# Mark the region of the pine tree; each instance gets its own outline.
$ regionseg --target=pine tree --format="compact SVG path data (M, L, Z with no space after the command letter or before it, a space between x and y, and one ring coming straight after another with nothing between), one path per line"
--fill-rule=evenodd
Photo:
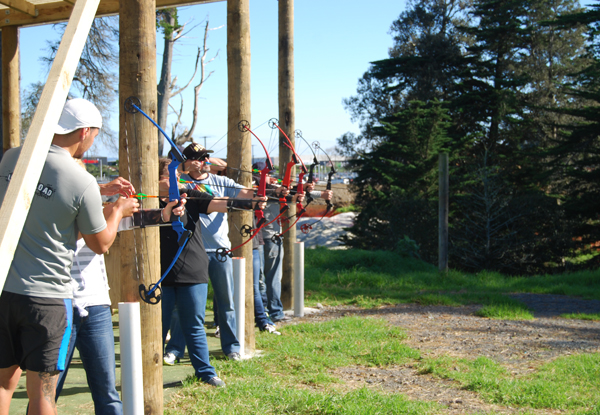
M394 38L394 45L391 49L388 58L374 62L359 81L357 95L344 100L345 108L351 113L353 121L359 121L361 128L361 135L346 134L338 140L338 146L341 153L351 156L358 152L370 151L382 141L375 128L383 118L391 116L406 108L410 102L416 100L427 102L435 99L446 101L451 97L457 81L456 77L461 65L461 50L464 46L465 36L456 29L458 25L466 23L469 2L462 0L431 0L421 1L411 0L407 5L407 9L392 23L391 32Z
M352 231L357 236L348 242L353 246L386 249L393 249L399 239L406 235L417 242L425 250L424 257L429 259L435 253L431 248L432 239L429 234L436 232L435 223L432 219L430 199L438 192L437 167L438 154L445 150L448 140L446 133L449 119L447 111L438 100L428 104L413 100L405 110L383 120L381 126L376 127L378 135L385 138L377 148L366 154L356 162L359 173L356 179L358 193L356 199L362 210ZM411 214L407 214L406 209L411 209Z
M600 5L596 4L584 12L563 16L550 24L565 30L575 30L585 24L587 39L587 50L586 55L588 65L578 72L572 82L564 86L563 90L568 94L568 99L580 104L567 107L553 108L558 118L553 127L557 129L557 138L548 149L546 153L549 169L554 180L552 191L558 195L572 225L572 237L578 242L577 249L590 252L590 244L600 241L600 230L597 225L600 202L600 190L598 186L600 179L600 140L598 134L600 130L600 37ZM594 259L584 266L596 266L600 260Z
M562 14L569 15L579 10L574 0L475 0L472 4L431 0L422 3L413 2L393 25L396 43L388 59L374 62L361 81L358 95L345 102L353 117L361 122L361 135L344 135L338 142L350 155L354 146L359 174L356 186L362 210L353 233L352 245L367 248L393 248L393 240L407 235L419 243L424 258L435 258L437 237L430 227L438 221L432 203L436 197L437 170L432 158L418 159L419 150L435 143L450 153L453 200L476 200L482 176L475 174L485 152L492 155L487 166L502 185L502 204L505 210L497 219L516 225L514 232L497 233L494 242L502 260L494 261L480 260L479 265L516 272L545 271L548 264L560 264L569 249L571 236L566 230L572 223L559 199L565 197L556 191L562 179L549 162L553 158L549 151L563 142L556 125L576 118L574 114L551 112L551 108L579 108L587 97L567 96L559 84L572 80L572 74L586 62L581 50L585 40L580 28L551 27L544 23ZM466 211L468 205L451 204L451 228L466 230L470 218L486 216ZM433 108L444 108L443 134L424 134L424 129L412 128L424 121L436 119ZM429 243L417 239L419 233L429 235ZM488 225L476 224L483 230Z

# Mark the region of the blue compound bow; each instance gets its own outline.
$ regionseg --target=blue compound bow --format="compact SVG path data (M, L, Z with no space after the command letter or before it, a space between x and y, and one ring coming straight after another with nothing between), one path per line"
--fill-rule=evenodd
M125 102L124 106L126 111L133 114L138 112L144 116L153 123L164 136L172 147L169 153L172 160L168 167L169 175L169 201L175 201L181 199L178 186L177 167L186 161L186 158L177 147L174 142L154 120L141 109L141 101L136 97L129 97ZM158 281L147 288L143 283L139 287L139 293L142 300L149 304L158 304L161 299L161 291L159 285L171 270L174 265L181 254L191 236L192 232L186 229L181 221L180 217L176 216L176 220L171 221L171 225L178 237L178 243L179 247L174 259Z

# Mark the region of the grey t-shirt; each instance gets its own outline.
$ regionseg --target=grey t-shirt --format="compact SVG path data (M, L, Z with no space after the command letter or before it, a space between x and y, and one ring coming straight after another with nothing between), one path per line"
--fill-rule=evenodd
M72 288L70 284L70 273L79 230L82 234L95 234L106 228L99 188L93 176L83 170L73 159L68 151L53 144L50 149L10 268L7 276L4 291L30 296L52 298L72 298ZM20 153L21 147L6 151L0 163L0 203L4 200L6 191Z
M267 223L272 221L279 215L281 206L279 202L270 200L267 202L267 206L264 210L264 215ZM263 236L264 239L270 239L272 236L281 232L281 227L278 220L275 220L274 222L262 228Z
M214 252L220 248L231 249L231 243L228 236L229 229L227 217L227 213L218 212L214 212L209 214L200 214L199 218L201 225L202 239L206 252ZM244 186L238 184L230 178L223 176L219 176L212 174L208 174L207 178L203 180L196 180L192 183L188 184L188 188L197 190L202 192L206 192L215 197L225 197L236 198ZM194 180L189 176L182 173L181 178L185 180Z

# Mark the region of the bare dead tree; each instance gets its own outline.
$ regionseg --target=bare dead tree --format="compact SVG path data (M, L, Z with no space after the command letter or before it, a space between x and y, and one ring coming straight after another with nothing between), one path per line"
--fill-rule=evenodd
M203 46L198 48L193 74L184 86L176 89L177 75L173 79L171 70L173 57L173 50L175 42L185 36L190 31L185 31L186 24L180 25L177 20L177 9L165 9L158 12L157 17L164 32L164 48L160 79L158 87L158 123L165 131L169 107L174 112L177 118L172 127L172 136L176 144L182 144L192 140L192 135L198 123L198 102L200 90L213 72L206 72L206 65L216 58L218 53L212 58L207 60L209 50L207 46L208 32L216 29L210 29L208 18L206 22L203 41ZM182 93L190 86L196 77L200 69L200 80L194 89L195 93L192 126L183 130L183 132L178 133L182 126L182 117L184 113L184 102ZM163 153L164 139L160 133L158 136L159 154ZM179 96L179 109L175 107L170 99Z
M218 29L210 29L208 19L205 26L203 41L203 46L198 48L194 74L188 84L172 93L172 97L180 95L180 107L178 111L172 107L177 116L177 120L172 127L172 135L176 144L180 145L192 141L192 136L198 124L198 103L201 90L203 86L214 72L214 71L207 72L206 66L218 56L218 52L211 58L207 60L209 49L207 43L209 31ZM200 78L198 83L194 88L194 101L192 115L192 124L190 128L184 130L181 134L176 134L178 128L181 124L181 119L183 112L183 98L180 93L187 88L195 77L199 68L200 72Z
M177 19L177 9L162 9L157 12L157 24L163 31L164 44L160 78L157 88L157 123L164 130L166 127L168 113L169 103L171 96L171 92L176 80L171 78L171 71L175 42L181 38L185 25L180 26ZM164 139L161 133L158 131L158 146L159 155L163 153Z

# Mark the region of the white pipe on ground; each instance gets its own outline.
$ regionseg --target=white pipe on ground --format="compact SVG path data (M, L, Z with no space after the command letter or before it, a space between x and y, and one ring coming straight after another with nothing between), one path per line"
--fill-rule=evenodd
M234 300L236 323L236 336L240 344L240 355L244 357L245 333L245 258L241 257L233 257L233 264L234 294Z
M119 327L121 366L121 397L123 405L123 415L144 415L144 409L143 373L142 356L140 305L138 302L121 302L118 304L119 314Z
M294 308L294 317L304 317L304 242L296 242L294 245L294 296L293 300Z

